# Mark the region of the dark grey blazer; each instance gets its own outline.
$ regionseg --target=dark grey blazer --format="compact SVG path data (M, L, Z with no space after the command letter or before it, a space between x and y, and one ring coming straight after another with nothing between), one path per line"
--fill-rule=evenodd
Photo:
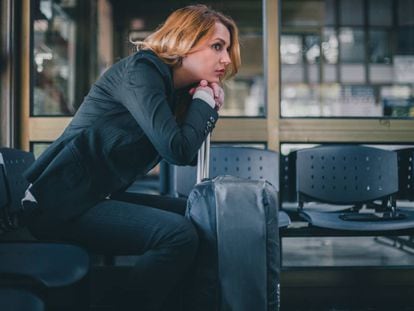
M213 128L218 116L217 112L201 99L190 99L187 90L175 91L173 87L172 70L151 51L140 51L114 64L93 86L69 125L64 132L35 162L24 175L32 185L30 190L37 201L41 213L57 222L68 220L78 215L109 195L127 187L140 175L144 175L163 158L172 164L184 165L189 164L196 157L197 151L208 134ZM178 124L174 112L178 103L188 97L189 105L184 119Z

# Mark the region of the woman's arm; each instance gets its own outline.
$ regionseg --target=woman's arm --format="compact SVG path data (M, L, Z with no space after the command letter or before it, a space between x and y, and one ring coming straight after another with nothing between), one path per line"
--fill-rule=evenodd
M217 112L208 104L200 98L193 99L181 124L178 124L168 102L164 81L158 70L151 64L144 62L140 62L134 65L134 69L127 73L123 95L123 103L132 115L162 157L171 163L181 165L189 164L194 159L199 148L207 136L212 130L218 118Z

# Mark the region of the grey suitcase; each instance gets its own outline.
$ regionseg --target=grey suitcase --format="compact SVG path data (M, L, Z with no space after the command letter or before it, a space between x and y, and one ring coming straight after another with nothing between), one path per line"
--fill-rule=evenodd
M198 160L198 182L190 194L188 199L186 215L196 227L200 240L200 245L185 301L186 309L193 311L272 311L279 310L280 298L280 247L279 243L277 190L267 181L257 181L225 175L209 179L203 178L208 170L209 139L200 150Z

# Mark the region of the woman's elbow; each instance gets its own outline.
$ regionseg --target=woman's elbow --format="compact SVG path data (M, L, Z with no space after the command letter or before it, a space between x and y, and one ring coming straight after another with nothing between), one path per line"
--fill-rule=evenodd
M180 153L182 152L176 153L172 152L162 157L171 164L180 166L193 165L194 161L196 155L192 154Z
M164 158L171 164L183 166L184 165L191 165L194 161L194 160L197 155L198 148L195 148L194 144L191 144L186 141L182 140L180 144L176 143L175 144L171 144L166 153Z

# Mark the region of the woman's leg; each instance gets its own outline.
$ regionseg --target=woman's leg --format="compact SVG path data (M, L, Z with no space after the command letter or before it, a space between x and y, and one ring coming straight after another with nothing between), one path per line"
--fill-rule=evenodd
M132 203L137 204L150 206L156 208L165 210L176 213L181 215L185 214L187 198L179 198L163 195L157 195L140 193L128 192L123 192L112 195L111 198L119 201L123 201Z
M94 252L107 254L120 255L124 254L137 255L137 260L128 280L125 281L125 295L120 303L142 310L159 310L170 291L175 288L187 271L194 259L198 243L198 238L194 228L188 220L180 215L156 208L114 200L104 200L73 221L62 234L63 240L77 243ZM139 292L139 297L135 294Z

